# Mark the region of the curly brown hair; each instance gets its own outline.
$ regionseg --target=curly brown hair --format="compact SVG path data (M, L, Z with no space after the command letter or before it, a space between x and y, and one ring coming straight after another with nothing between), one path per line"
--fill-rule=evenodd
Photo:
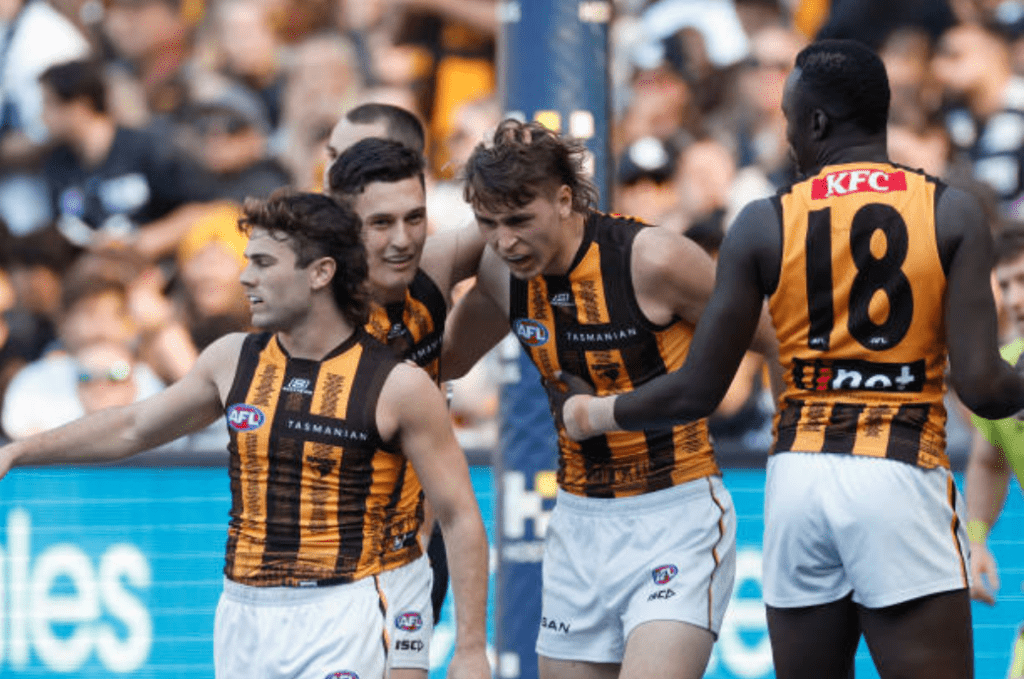
M339 310L348 321L357 327L367 323L369 311L369 294L367 286L368 267L366 251L361 238L361 220L352 210L323 195L282 189L274 192L268 199L247 198L237 227L248 236L255 227L265 229L275 238L287 242L296 255L296 267L303 268L319 257L329 257L335 260L337 269L331 284L334 299Z
M598 204L597 188L586 175L583 165L587 150L583 143L575 139L561 136L536 122L526 123L513 119L506 119L497 128L490 143L481 143L474 150L463 169L464 197L471 205L491 211L521 208L542 194L551 196L563 184L571 190L573 211L587 212Z

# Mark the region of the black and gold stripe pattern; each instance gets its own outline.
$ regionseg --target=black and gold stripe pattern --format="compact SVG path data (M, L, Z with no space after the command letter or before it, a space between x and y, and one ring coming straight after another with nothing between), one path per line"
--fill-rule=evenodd
M514 332L544 378L551 379L560 369L585 379L599 395L622 393L681 366L692 338L693 327L679 320L661 328L650 323L641 312L632 285L630 261L633 238L646 224L594 212L586 219L584 239L567 276L539 276L526 282L511 277L510 321ZM579 443L571 441L562 429L559 433L560 454L558 479L561 488L573 494L595 497L623 497L655 491L718 472L704 420L676 427L635 432L614 432Z
M406 483L408 463L401 451L382 441L376 427L376 407L383 383L397 361L391 351L359 330L321 361L290 358L272 333L254 334L246 338L226 409L229 431L231 505L225 571L230 580L253 586L294 586L347 582L409 563L422 553L416 537L422 517L422 494L418 482Z
M437 383L440 378L440 357L447 307L444 296L438 287L422 270L418 270L414 279L407 291L404 301L386 305L372 304L369 320L365 328L371 336L393 348L397 355L404 359L412 361L427 371Z
M944 311L946 275L935 232L935 207L945 185L918 171L885 163L857 163L825 167L817 175L781 191L774 201L782 223L782 259L778 286L769 298L769 306L779 339L779 351L786 383L776 418L776 451L827 452L893 459L926 468L950 466L945 451L944 371L946 362Z

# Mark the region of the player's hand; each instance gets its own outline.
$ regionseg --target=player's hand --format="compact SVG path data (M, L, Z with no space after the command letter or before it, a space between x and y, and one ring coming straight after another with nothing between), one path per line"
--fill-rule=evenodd
M557 424L565 429L568 436L575 441L580 441L593 436L587 415L588 406L595 393L593 387L577 376L562 372L558 372L556 380L544 380L543 383L548 395L549 401Z
M999 582L997 566L994 558L985 544L971 542L971 562L972 585L970 591L971 598L991 605L995 605L995 593L999 588ZM990 588L986 587L986 583Z
M492 673L491 667L483 647L475 651L461 649L457 646L448 668L447 679L491 679Z

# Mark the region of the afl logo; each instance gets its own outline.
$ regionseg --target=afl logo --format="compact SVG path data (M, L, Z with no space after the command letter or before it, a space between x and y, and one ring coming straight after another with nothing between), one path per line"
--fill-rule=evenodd
M404 631L411 632L419 630L423 624L421 615L417 612L411 611L409 612L404 612L397 616L395 620L395 626Z
M514 330L517 337L525 344L532 347L536 346L540 346L546 343L549 336L547 328L540 323L531 319L519 319L514 324Z
M260 409L254 406L246 404L234 404L228 410L227 415L228 425L236 431L245 432L252 431L259 428L265 421L265 416Z
M337 672L333 672L327 675L326 675L325 679L359 679L358 675L354 672L348 671L339 671Z
M670 564L667 565L659 566L652 571L652 576L655 584L660 585L664 585L673 579L678 572L677 566Z

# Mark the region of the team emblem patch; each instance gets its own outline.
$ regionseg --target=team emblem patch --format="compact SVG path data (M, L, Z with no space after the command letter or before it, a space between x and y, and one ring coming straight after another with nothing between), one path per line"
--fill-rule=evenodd
M358 675L354 672L348 671L336 671L338 672L333 672L326 675L325 679L359 679Z
M421 615L417 612L413 611L408 611L400 614L396 617L395 622L396 627L404 631L411 632L417 631L422 627L423 623Z
M658 567L652 570L652 574L653 580L656 585L664 585L671 581L678 573L678 568L672 564L666 564Z
M548 340L549 334L547 329L543 324L531 319L520 319L515 321L513 328L516 335L522 342L531 347L544 345Z
M262 411L255 406L247 404L235 404L230 406L227 412L227 417L228 425L236 431L243 432L249 432L257 429L265 422L266 418Z

